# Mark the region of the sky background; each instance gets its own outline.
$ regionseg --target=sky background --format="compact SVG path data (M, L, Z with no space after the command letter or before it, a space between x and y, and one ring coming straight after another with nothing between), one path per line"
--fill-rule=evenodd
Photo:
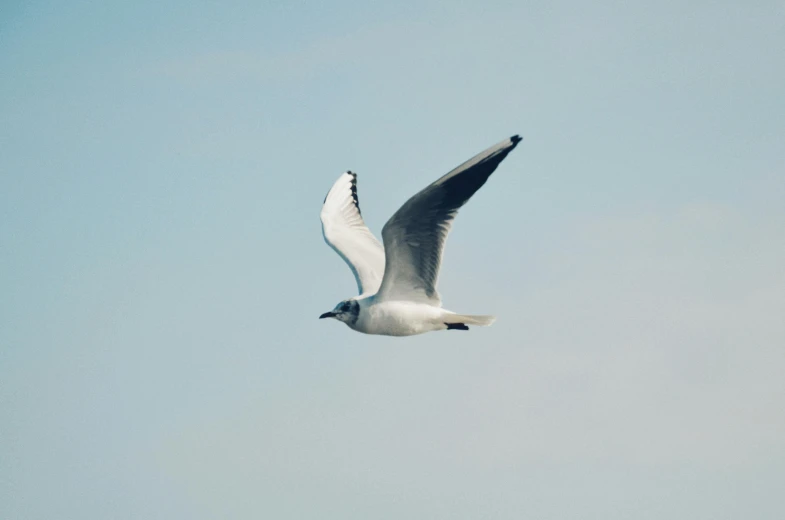
M4 1L0 7L0 517L6 519L508 519L782 519L785 515L785 2L544 2L398 2ZM525 139L462 211L448 242L439 286L447 309L499 316L493 327L404 338L370 337L316 317L356 292L352 274L322 239L318 213L324 195L342 170L356 170L366 223L378 235L385 221L410 195L474 154L517 132Z

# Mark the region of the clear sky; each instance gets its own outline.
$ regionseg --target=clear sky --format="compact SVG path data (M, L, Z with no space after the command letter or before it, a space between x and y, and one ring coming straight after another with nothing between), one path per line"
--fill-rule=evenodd
M5 0L0 7L0 517L6 519L526 519L785 519L785 5L782 1L520 2L51 1ZM448 242L439 286L447 309L499 316L494 327L402 338L365 336L316 317L356 291L351 273L322 240L318 215L323 197L342 170L358 171L361 207L374 233L406 198L473 154L517 132L525 139L462 211Z

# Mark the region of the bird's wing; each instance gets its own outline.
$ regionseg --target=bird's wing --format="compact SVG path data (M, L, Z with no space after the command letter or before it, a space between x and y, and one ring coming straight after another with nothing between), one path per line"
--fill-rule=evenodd
M382 233L386 258L386 269L377 297L379 301L398 300L417 301L437 306L442 304L436 288L444 244L458 210L486 181L509 152L513 150L521 138L515 135L482 152L454 169L409 199L385 224Z
M374 294L380 286L384 271L385 259L383 247L366 226L361 215L357 194L356 181L356 173L346 172L339 177L326 196L320 215L324 239L328 245L338 253L348 265L355 276L360 294Z

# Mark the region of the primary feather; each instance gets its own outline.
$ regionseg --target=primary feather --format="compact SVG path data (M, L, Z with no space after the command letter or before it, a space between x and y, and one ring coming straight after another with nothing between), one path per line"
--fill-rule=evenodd
M366 226L360 212L356 186L356 173L346 172L339 177L325 198L320 217L321 218L323 235L327 244L341 256L351 269L355 277L360 295L373 294L379 289L384 272L385 262L384 251L381 244Z
M445 242L458 211L487 180L500 163L522 138L514 136L482 152L449 172L410 198L386 223L382 232L387 268L377 297L380 301L401 299L441 305L441 301L437 289L438 276Z

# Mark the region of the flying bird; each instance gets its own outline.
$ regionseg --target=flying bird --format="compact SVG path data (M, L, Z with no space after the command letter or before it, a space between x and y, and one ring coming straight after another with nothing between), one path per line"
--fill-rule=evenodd
M496 320L494 316L457 314L441 307L441 298L436 288L445 241L457 212L486 181L502 161L522 139L517 134L480 153L457 167L413 196L387 221L382 230L383 246L365 225L361 214L357 192L357 175L350 171L341 174L325 198L321 212L322 231L325 241L348 264L356 279L359 295L342 301L331 311L322 314L319 318L333 318L345 323L353 330L367 334L407 336L440 330L468 330L470 325L489 326Z

